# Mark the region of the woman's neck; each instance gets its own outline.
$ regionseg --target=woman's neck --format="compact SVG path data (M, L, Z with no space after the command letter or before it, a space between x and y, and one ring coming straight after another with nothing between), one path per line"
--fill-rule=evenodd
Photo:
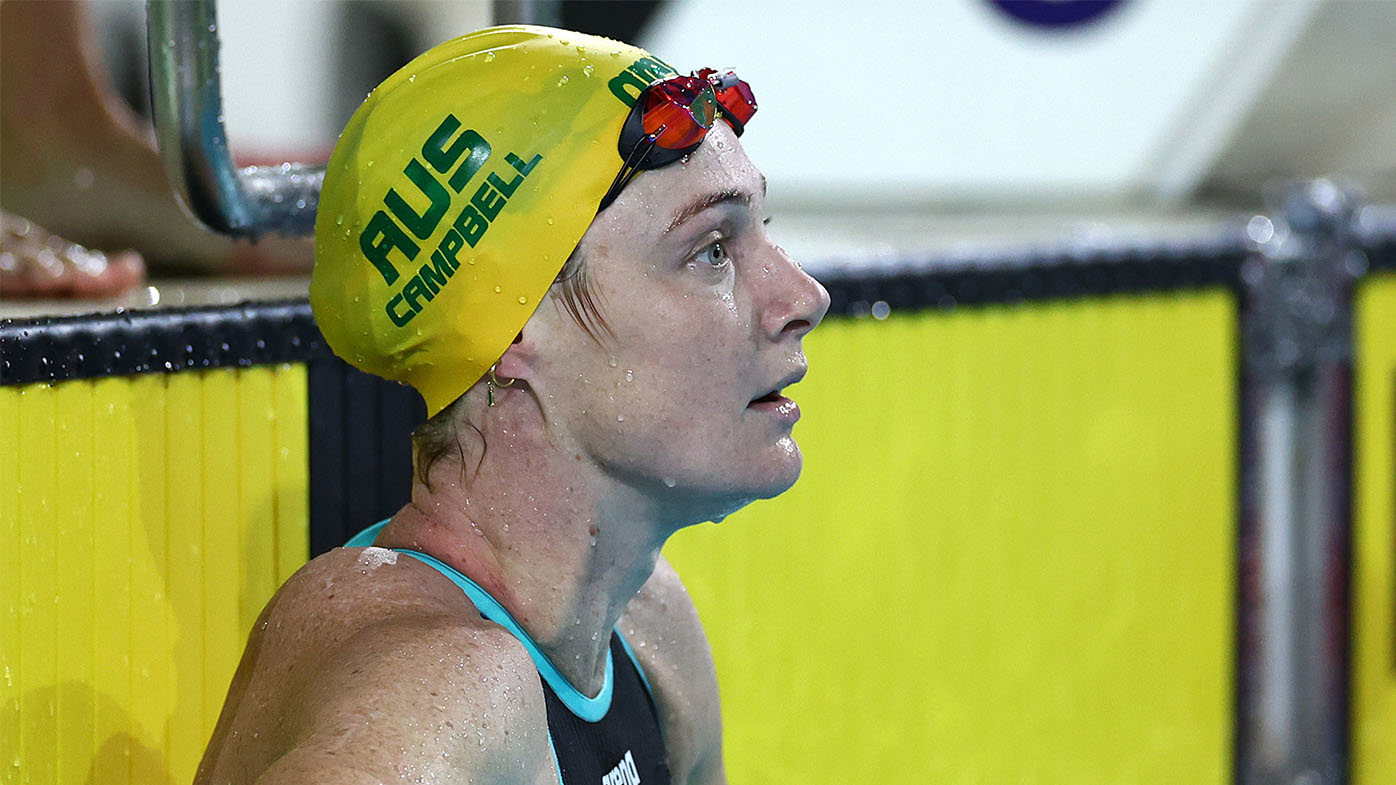
M546 438L527 439L519 430L502 429L485 437L489 446L478 466L467 458L468 471L454 454L432 466L427 483L414 483L411 503L394 516L378 541L389 547L411 548L434 556L479 584L509 612L574 687L592 697L603 683L611 629L652 572L663 543L677 526L658 517L660 505L552 446Z

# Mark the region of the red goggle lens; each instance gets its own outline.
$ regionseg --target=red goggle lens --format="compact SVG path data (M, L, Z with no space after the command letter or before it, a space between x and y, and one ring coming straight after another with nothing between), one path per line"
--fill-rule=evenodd
M696 75L713 85L716 97L721 106L724 117L735 121L734 128L739 132L756 112L757 104L749 84L737 77L733 70L718 72L712 69L701 69Z
M673 150L683 149L698 144L715 122L718 111L718 101L710 85L704 80L691 77L676 77L654 85L643 97L645 105L642 111L642 126L646 135L654 137L657 146Z
M739 137L757 108L752 89L731 70L720 72L710 69L702 69L689 76L676 76L652 83L640 94L622 128L618 143L618 151L624 164L597 209L603 210L614 201L625 186L639 171L661 167L677 161L698 147L719 116L727 121Z

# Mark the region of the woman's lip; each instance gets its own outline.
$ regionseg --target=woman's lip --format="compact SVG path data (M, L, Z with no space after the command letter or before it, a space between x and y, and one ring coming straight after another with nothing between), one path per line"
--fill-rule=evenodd
M792 423L796 422L800 417L800 411L798 406L793 400L777 394L773 399L754 401L748 405L749 409L772 415L778 419Z

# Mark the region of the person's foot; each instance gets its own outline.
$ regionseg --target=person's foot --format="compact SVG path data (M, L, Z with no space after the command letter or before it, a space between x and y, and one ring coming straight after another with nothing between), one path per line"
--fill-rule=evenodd
M22 218L0 212L0 299L19 298L114 297L143 282L145 278L144 260L137 252L127 250L108 255L65 240Z
M314 244L309 238L267 237L256 243L215 234L200 226L182 210L167 180L149 127L127 109L110 89L96 59L82 5L72 2L22 2L0 1L0 51L4 66L0 71L0 204L5 212L26 217L65 238L92 248L134 248L156 274L281 274L310 272ZM122 257L117 269L129 271L131 257ZM26 261L25 270L38 269Z

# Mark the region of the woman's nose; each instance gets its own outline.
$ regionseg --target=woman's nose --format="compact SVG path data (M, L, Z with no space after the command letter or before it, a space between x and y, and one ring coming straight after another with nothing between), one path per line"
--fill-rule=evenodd
M830 300L827 290L815 279L807 273L778 246L773 246L774 253L769 264L769 278L774 285L770 305L763 317L763 325L771 339L778 340L789 336L800 337L814 329L828 311Z

